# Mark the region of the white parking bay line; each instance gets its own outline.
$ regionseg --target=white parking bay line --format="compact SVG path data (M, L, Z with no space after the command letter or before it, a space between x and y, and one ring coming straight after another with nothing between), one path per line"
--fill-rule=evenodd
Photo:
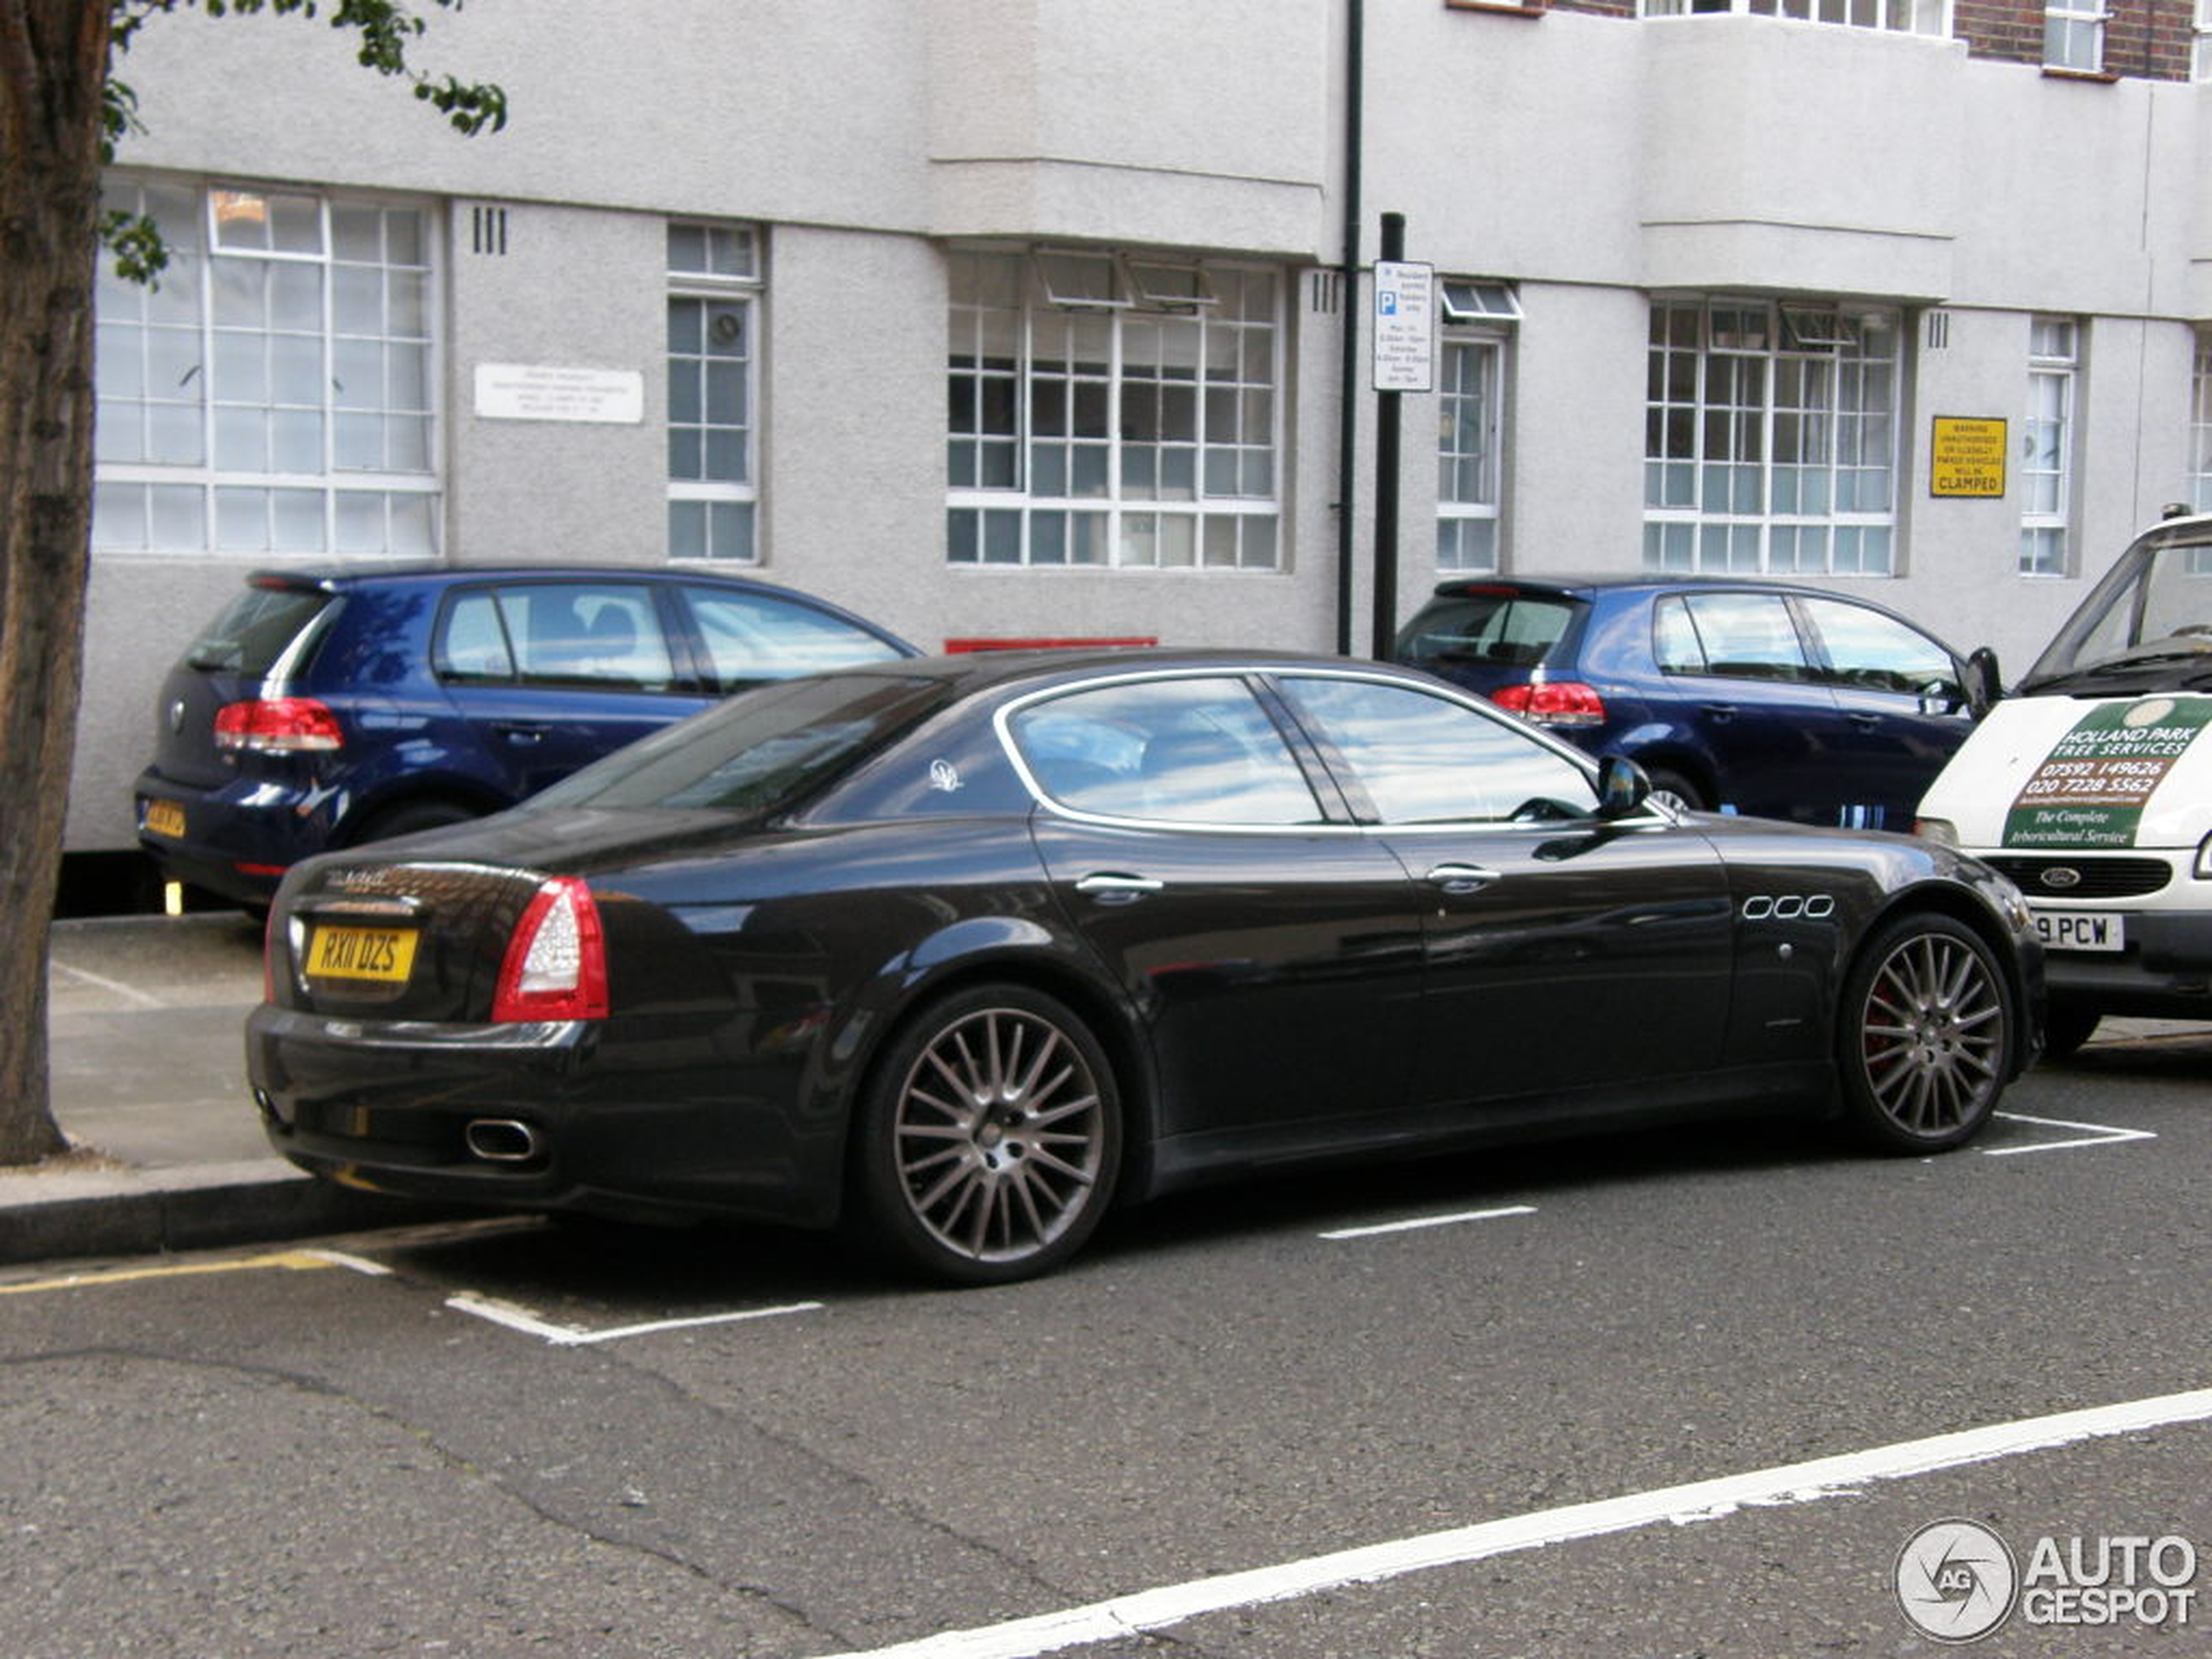
M446 1306L541 1339L554 1345L584 1345L669 1331L748 1321L823 1310L824 1304L811 1301L777 1306L649 1322L593 1332L547 1320L524 1306L465 1291L447 1298Z
M1536 1209L1530 1205L1518 1205L1324 1231L1318 1235L1322 1239L1334 1241L1347 1240L1454 1224L1534 1214Z
M1124 1640L1209 1614L1291 1598L1579 1539L1630 1531L1663 1521L1683 1525L1721 1519L1744 1507L1809 1502L1851 1492L1869 1483L1900 1479L2062 1447L2077 1441L2212 1419L2212 1388L1992 1426L1804 1462L1535 1513L1145 1591L1005 1623L952 1632L884 1648L838 1655L834 1659L1021 1659L1094 1642Z
M1992 1115L2012 1121L2041 1126L2084 1131L2083 1136L2074 1138L2013 1146L1979 1149L1988 1156L2006 1156L2065 1150L2157 1138L2156 1133L2146 1130L2052 1119L2010 1112L1998 1112Z

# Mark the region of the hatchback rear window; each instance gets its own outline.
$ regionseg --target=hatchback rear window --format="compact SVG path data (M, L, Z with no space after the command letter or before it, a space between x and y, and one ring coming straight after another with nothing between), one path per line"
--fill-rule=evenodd
M1400 659L1419 665L1439 664L1526 668L1542 664L1564 635L1578 608L1577 601L1554 597L1541 597L1502 590L1437 597L1423 608L1399 637L1397 653Z
M290 649L334 601L333 596L316 589L251 588L233 599L185 652L185 665L202 671L233 673L247 677L266 677Z
M714 810L752 814L776 811L796 803L915 725L942 701L947 689L937 679L853 674L780 682L747 693L631 745L534 798L529 807Z

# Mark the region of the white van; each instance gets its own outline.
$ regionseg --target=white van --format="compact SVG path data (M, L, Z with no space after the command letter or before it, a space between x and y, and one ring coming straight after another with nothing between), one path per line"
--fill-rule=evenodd
M1991 709L1921 799L1916 833L1969 851L2009 876L2027 895L2044 941L2050 1003L2046 1053L2062 1055L2080 1046L2105 1014L2212 1020L2212 515L2170 518L2138 538L2081 604L2011 694Z

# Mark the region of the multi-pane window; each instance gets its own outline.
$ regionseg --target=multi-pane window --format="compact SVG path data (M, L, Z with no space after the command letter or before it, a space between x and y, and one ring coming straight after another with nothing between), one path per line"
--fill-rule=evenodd
M1444 570L1487 572L1498 570L1500 394L1504 341L1501 337L1447 337L1443 340L1440 361L1437 526L1438 565Z
M104 266L97 300L98 462L92 543L101 550L373 555L435 553L439 517L429 222L421 206L387 200L304 192L116 181L105 205L153 219L169 250L157 286L129 284Z
M1886 574L1892 570L1901 333L1895 312L1818 304L1722 299L1657 302L1652 306L1648 371L1644 567L1650 570Z
M956 564L1268 570L1278 567L1279 300L1272 270L1083 251L1021 254L961 252L950 256L948 459L948 560Z
M671 559L758 560L756 465L757 341L759 265L757 238L750 227L672 222L667 228L667 400L669 553Z
M2105 28L2108 15L2101 0L2046 0L2043 64L2046 67L2088 73L2102 71Z
M1640 15L1648 17L1712 14L1741 13L1946 37L1951 34L1950 0L1640 0Z
M2198 512L2212 511L2212 331L2202 331L2196 334L2192 381L2189 446L2188 495L2192 508Z
M2067 319L2036 318L2031 323L2027 407L2022 433L2020 478L2024 502L2019 568L2027 576L2064 576L2067 566L2067 530L2071 505L2074 409L2080 360L2079 324Z

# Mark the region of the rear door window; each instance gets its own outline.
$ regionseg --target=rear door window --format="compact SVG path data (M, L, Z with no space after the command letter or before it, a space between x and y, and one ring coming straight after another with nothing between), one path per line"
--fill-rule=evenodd
M1777 594L1699 593L1662 600L1655 614L1655 652L1662 670L1767 681L1803 682L1817 678L1784 597Z
M651 585L595 581L514 583L464 591L448 606L436 648L435 663L441 675L449 679L566 688L669 691L675 686L676 672Z
M1247 685L1237 678L1206 677L1109 685L1051 699L1023 709L1008 722L1014 742L1029 774L1049 799L1077 812L1159 822L1235 827L1308 825L1324 821L1321 808L1289 745Z
M849 668L894 658L902 654L878 637L838 617L799 602L769 595L727 591L702 585L685 585L680 589L705 651L706 670L714 690L729 692L761 682Z

